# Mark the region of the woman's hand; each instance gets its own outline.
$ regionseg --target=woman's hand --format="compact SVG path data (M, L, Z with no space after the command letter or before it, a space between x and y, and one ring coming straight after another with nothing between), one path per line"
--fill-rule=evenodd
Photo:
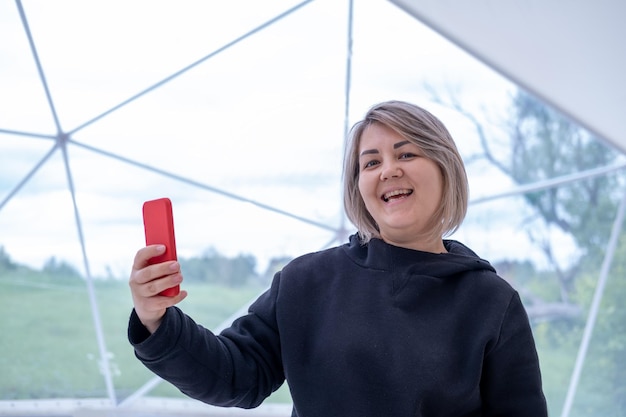
M167 308L180 302L187 296L187 292L181 290L178 295L171 297L158 295L161 291L180 284L183 279L178 261L167 261L159 264L149 265L148 260L165 252L165 245L152 245L143 248L138 251L135 257L129 282L135 310L141 322L153 334L159 326Z

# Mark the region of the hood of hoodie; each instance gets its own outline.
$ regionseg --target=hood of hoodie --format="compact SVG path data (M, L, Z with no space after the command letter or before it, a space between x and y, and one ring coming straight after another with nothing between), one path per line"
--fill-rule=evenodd
M380 239L372 239L366 245L361 244L358 236L352 235L349 243L343 246L347 256L362 267L372 271L380 271L390 288L394 306L405 311L409 311L424 308L436 311L449 308L451 294L472 294L487 282L503 281L497 275L494 268L487 261L480 258L471 250L457 241L445 240L444 245L448 253L433 253L393 246ZM462 290L470 287L474 289L472 291Z
M351 236L348 244L343 245L347 255L360 265L366 268L392 272L399 274L428 276L436 278L444 278L475 271L496 272L488 261L480 258L470 249L458 241L450 240L444 240L444 245L448 253L433 253L404 248L388 244L380 239L371 239L366 245L362 245L357 234Z

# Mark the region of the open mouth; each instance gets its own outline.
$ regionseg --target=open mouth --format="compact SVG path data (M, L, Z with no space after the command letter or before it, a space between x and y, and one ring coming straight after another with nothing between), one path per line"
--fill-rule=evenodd
M399 189L401 190L396 190L386 193L381 197L383 201L388 202L394 200L403 198L407 197L413 193L413 190L407 189Z

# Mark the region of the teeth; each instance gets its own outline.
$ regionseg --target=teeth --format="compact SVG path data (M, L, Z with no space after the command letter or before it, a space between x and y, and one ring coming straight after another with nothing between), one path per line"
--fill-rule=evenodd
M383 195L383 199L386 201L387 201L391 198L400 195L406 195L411 194L412 191L408 189L403 189L401 190L395 190L390 192Z

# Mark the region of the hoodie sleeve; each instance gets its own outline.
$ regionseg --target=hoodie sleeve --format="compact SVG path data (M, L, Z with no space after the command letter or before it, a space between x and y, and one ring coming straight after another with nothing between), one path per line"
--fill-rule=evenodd
M519 297L518 292L514 294L503 317L498 340L486 351L481 387L485 416L531 417L542 417L547 416L547 405L542 389L542 384L539 363L534 340L526 312Z
M275 317L275 302L278 283L276 278L271 289L258 298L251 307L248 314L236 320L231 327L216 335L195 322L176 307L169 308L160 326L154 334L149 335L133 310L129 321L128 337L135 350L136 357L150 370L175 386L186 395L209 404L231 407L252 408L257 406L285 381L281 363L280 346Z

